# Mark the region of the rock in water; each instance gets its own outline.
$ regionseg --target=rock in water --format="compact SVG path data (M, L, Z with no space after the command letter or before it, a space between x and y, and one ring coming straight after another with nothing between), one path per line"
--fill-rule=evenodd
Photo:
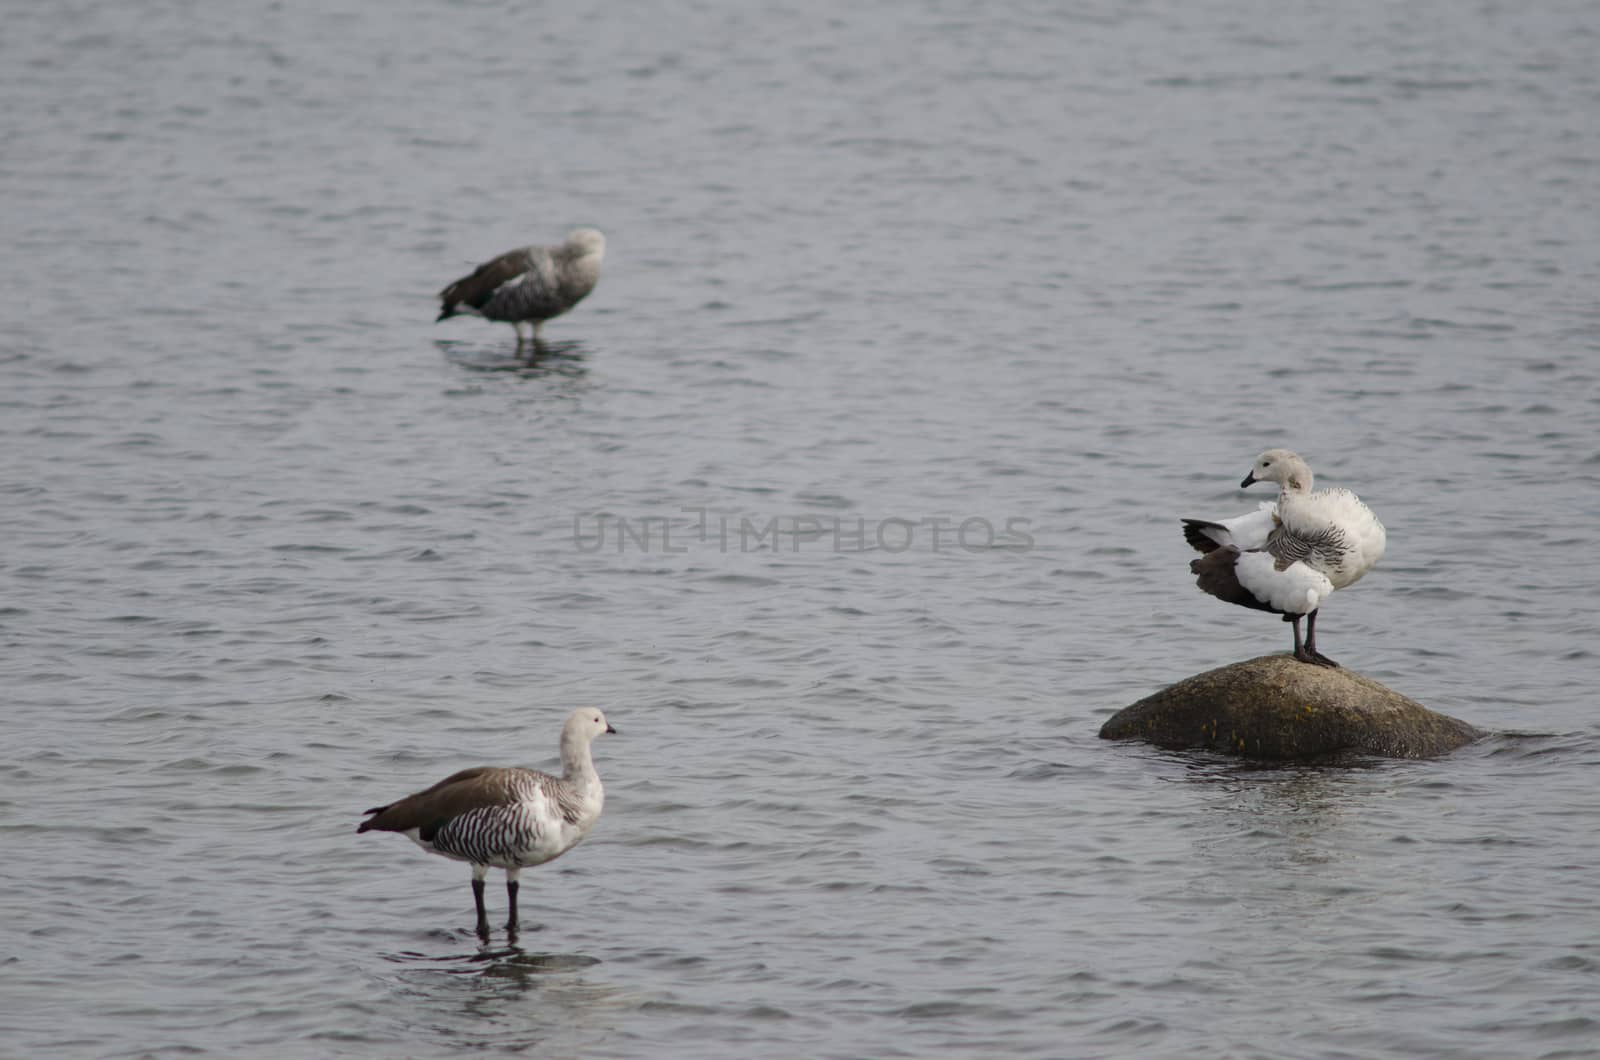
M1201 748L1242 756L1273 759L1304 758L1347 750L1394 758L1423 758L1447 753L1485 735L1465 722L1430 710L1371 679L1347 670L1310 665L1276 653L1211 670L1180 681L1118 712L1103 725L1099 734L1103 739L1139 739L1168 749Z

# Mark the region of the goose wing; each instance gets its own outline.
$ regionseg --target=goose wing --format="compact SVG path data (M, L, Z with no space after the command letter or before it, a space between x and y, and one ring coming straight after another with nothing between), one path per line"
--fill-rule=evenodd
M503 254L479 266L472 274L456 281L441 291L439 296L442 302L441 319L452 314L456 306L463 303L480 310L501 287L527 272L530 267L530 248L524 247Z
M454 819L476 808L504 805L516 799L511 775L515 770L495 767L475 767L455 773L425 790L406 797L394 803L364 811L371 817L357 828L359 833L371 830L403 832L418 828L423 840L430 840L435 832Z
M1208 553L1218 548L1231 545L1243 551L1262 548L1266 543L1276 521L1276 502L1262 502L1256 510L1225 520L1182 519L1186 541L1199 552Z

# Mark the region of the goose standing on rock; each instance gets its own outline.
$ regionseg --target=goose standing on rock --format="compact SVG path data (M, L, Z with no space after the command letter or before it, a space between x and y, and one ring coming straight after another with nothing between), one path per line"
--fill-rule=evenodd
M440 292L442 307L436 322L461 314L474 314L486 319L511 323L515 328L519 346L524 343L523 323L532 323L532 342L540 342L543 322L569 311L591 292L599 280L606 244L605 236L597 229L584 227L570 231L565 242L555 246L528 246L507 252L479 266L473 273L453 283Z
M1280 614L1293 626L1295 659L1332 668L1338 665L1316 649L1315 624L1319 608L1333 591L1354 584L1380 560L1386 547L1386 530L1371 510L1350 490L1335 487L1312 492L1312 471L1303 459L1287 449L1272 449L1262 453L1240 486L1272 481L1280 486L1278 501L1261 505L1257 511L1223 521L1183 519L1185 539L1204 556L1190 563L1200 589L1227 602ZM1308 620L1303 644L1298 623L1303 616Z
M583 839L602 813L603 789L591 756L591 743L598 735L616 732L598 709L584 708L571 713L563 728L559 745L563 774L560 778L525 768L477 767L458 772L427 789L393 803L364 811L371 816L357 827L358 834L372 830L402 833L427 851L473 864L472 887L477 915L477 933L486 940L489 932L484 900L485 879L491 866L505 869L509 911L507 930L514 935L519 926L517 902L520 870L555 859Z

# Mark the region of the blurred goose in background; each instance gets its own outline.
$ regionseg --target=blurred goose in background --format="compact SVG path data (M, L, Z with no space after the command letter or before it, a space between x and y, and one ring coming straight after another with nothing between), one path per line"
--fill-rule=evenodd
M572 230L562 244L551 246L528 246L507 252L478 267L474 272L440 291L442 307L436 322L461 314L477 315L486 319L511 323L516 331L519 347L524 341L523 324L532 323L532 342L540 341L543 322L565 313L585 298L598 284L607 239L599 230L585 227Z

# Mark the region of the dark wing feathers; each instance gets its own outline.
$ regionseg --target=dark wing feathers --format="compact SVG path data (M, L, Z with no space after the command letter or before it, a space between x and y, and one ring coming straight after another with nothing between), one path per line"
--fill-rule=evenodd
M454 282L441 291L439 296L443 304L439 320L452 316L457 304L463 303L480 309L503 284L528 270L530 266L528 248L520 248L501 255L481 265L470 275Z
M358 832L373 830L402 832L416 827L422 831L422 838L427 839L450 819L475 807L510 802L516 799L510 781L511 770L495 767L474 767L454 774L429 788L388 805L364 811L372 817L358 825Z
M1190 569L1197 577L1197 585L1205 592L1226 602L1246 607L1278 613L1283 613L1270 605L1259 600L1239 582L1235 568L1241 553L1237 546L1222 546L1191 562Z
M1217 549L1220 545L1207 531L1211 530L1226 531L1225 527L1218 523L1204 520L1185 518L1182 520L1185 539L1195 549L1203 553L1208 553Z

